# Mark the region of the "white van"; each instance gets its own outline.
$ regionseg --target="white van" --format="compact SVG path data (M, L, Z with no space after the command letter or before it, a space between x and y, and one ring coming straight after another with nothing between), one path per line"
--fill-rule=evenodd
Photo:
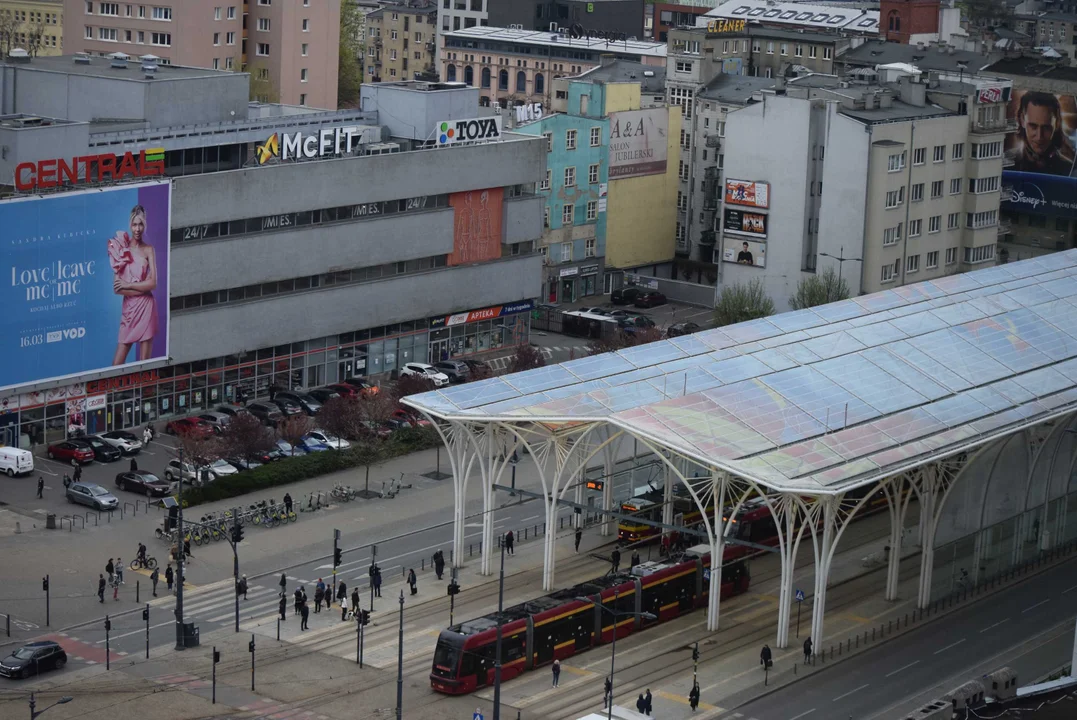
M34 469L33 454L29 451L12 447L0 447L0 472L6 473L10 477L17 475L33 473Z

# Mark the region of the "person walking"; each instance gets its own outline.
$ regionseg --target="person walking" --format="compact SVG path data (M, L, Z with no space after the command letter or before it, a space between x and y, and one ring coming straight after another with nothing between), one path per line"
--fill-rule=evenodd
M279 598L279 604L278 608L280 616L280 621L285 623L286 619L286 615L287 599L285 594L281 594Z
M152 584L152 593L154 597L157 597L157 585L159 581L159 575L158 568L155 567L152 571L150 575L150 579Z
M133 456L130 461L130 473L134 473L138 472L138 468L136 459Z
M66 472L63 476L63 483L65 490L71 487L72 481L71 477Z
M644 700L645 706L644 713L649 716L651 715L653 710L652 701L652 695L650 689L648 688L644 696Z
M360 599L357 587L352 589L351 598L351 607L354 613L358 611L360 603Z
M347 619L348 611L348 600L346 595L342 595L339 599L341 610L341 621L345 621Z
M106 586L106 581L103 574L99 574L99 578L98 589L97 593L99 598L99 602L102 603L104 602L104 594Z
M300 587L297 587L294 592L294 614L299 616L302 603L302 592Z
M409 569L407 577L407 582L410 587L410 595L417 595L417 580L416 575L413 569Z
M612 698L612 683L611 678L607 676L604 683L604 701L603 708L606 709L609 705Z
M148 425L143 431L143 445L148 446L152 438L152 433Z
M558 687L559 683L559 678L561 671L561 665L559 660L555 659L551 668L552 674L552 687Z
M445 563L442 551L439 549L433 554L433 560L436 576L438 580L441 580L444 571Z
M237 585L237 595L241 595L245 601L247 599L248 587L248 582L245 573L239 581Z
M82 473L82 465L75 465L74 474L74 480L77 484L81 479Z
M347 587L345 582L341 581L338 585L337 591L336 595L338 602L343 603L347 595Z
M646 704L642 693L640 693L636 702L637 711L642 714L644 714L646 708Z
M281 597L285 597L287 593L286 592L287 580L286 575L282 573L279 581L280 593Z
M767 670L772 664L772 652L768 645L765 644L761 650L760 663Z
M813 648L813 644L810 636L805 639L803 646L804 656L804 663L806 664L810 663Z
M514 555L514 539L515 539L513 531L510 530L504 537L507 554Z
M123 577L124 566L121 558L117 557L116 560L115 568L117 584L125 584Z
M40 474L37 483L37 493L36 497L39 499L43 499L44 482L43 478Z
M619 567L621 556L620 550L618 548L614 548L611 555L612 572L616 574L619 570Z
M641 563L640 556L638 550L634 550L631 557L630 562L631 563L630 568L631 569L637 566Z
M316 614L320 612L321 604L324 598L325 591L324 586L320 581L315 589L314 600L315 604L314 611Z
M301 607L301 631L304 631L308 629L309 607L304 601Z
M689 704L693 712L697 711L700 699L700 690L697 682L695 683L689 693L688 700L689 698Z
M582 538L582 528L577 527L575 531L574 538L574 551L578 554L580 545Z
M115 580L112 584L113 592L113 597L114 601L118 601L118 596L119 582Z
M374 593L375 597L381 597L382 574L381 573L380 566L375 566L373 579L374 583Z
M115 570L113 559L114 558L110 558L105 566L105 570L108 576L108 580L109 584L112 584L114 580Z
M173 589L174 577L174 572L172 567L169 562L166 567L165 576L167 590L171 593Z

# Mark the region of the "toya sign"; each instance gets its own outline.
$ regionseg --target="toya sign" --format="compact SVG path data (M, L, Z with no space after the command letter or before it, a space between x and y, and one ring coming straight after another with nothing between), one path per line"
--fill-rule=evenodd
M136 178L161 176L165 173L163 148L154 148L133 153L128 151L122 155L106 154L79 156L68 159L51 159L21 163L15 167L14 186L20 192L54 188L65 185L85 184Z
M491 117L444 121L437 123L434 134L436 146L441 147L462 143L495 141L501 139L502 127L502 119L500 115Z

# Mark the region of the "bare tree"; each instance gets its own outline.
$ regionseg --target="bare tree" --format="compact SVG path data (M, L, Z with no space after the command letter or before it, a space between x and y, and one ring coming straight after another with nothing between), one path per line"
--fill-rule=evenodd
M350 440L357 440L366 438L370 430L365 424L363 414L359 405L360 400L346 397L336 397L328 400L318 412L318 422L321 429L333 436Z
M831 266L822 271L801 279L798 283L795 294L790 297L790 305L795 310L803 309L841 300L847 299L850 295L849 288L847 282L837 274Z
M394 403L404 397L429 391L435 389L433 381L426 377L413 374L399 376L394 385L392 391Z
M282 439L293 447L292 454L295 455L295 446L299 444L304 436L312 429L312 422L309 416L303 414L283 418L278 427L278 433Z
M536 368L544 367L546 363L545 358L541 350L537 347L528 343L517 345L516 350L509 364L509 372L515 373Z
M248 461L255 460L274 447L274 439L271 432L265 427L257 417L245 412L241 412L233 418L220 438L224 457L234 457Z
M22 23L17 19L11 10L6 9L0 12L0 54L4 60L9 56L11 51L15 45L16 36Z
M45 28L44 18L42 17L30 25L27 30L27 45L26 49L32 57L37 57L44 43L45 36L44 32Z
M362 421L368 429L373 430L391 418L398 405L398 400L392 393L380 392L376 394L360 397L355 401L356 409Z

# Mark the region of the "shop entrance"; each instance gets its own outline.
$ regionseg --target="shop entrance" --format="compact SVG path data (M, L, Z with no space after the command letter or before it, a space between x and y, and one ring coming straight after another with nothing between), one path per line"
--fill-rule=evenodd
M86 433L93 435L107 431L106 416L106 408L103 407L86 413Z
M132 399L116 402L111 405L111 411L108 416L107 421L108 430L115 430L129 428L141 424L141 411L138 400Z

